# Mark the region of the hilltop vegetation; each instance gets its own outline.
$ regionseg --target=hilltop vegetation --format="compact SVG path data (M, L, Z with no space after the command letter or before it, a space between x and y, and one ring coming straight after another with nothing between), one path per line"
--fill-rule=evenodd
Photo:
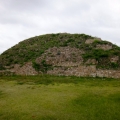
M71 50L73 48L76 50L69 51L69 57L72 58L68 60L68 57L65 58L64 62L68 61L69 62L77 63L80 58L79 58L81 55L82 64L85 65L91 65L95 64L97 68L104 69L120 69L120 47L117 46L107 41L102 40L99 38L84 34L74 34L63 33L59 33L55 34L49 34L37 36L30 38L21 42L9 49L4 52L0 55L0 70L4 70L7 68L11 69L12 67L13 69L15 64L19 64L21 66L28 62L32 62L33 64L32 66L34 67L36 71L46 72L51 68L52 70L52 68L57 65L47 63L51 63L47 60L52 58L57 59L58 55L62 57L63 55L61 53L62 48L68 49L68 46ZM53 53L47 52L54 48L54 47L58 48L55 50L57 51L56 55L51 54ZM36 60L41 57L42 59L43 60L36 62ZM74 51L82 51L81 53ZM91 61L97 61L95 62L89 62ZM67 52L66 54L64 54L66 57ZM71 51L71 55L70 53ZM49 55L49 59L48 57Z
M92 38L91 36L83 34L69 34L65 33L63 34L58 33L59 34L50 34L44 35L33 37L23 41L9 49L1 54L0 58L2 59L2 64L5 65L9 66L9 65L18 63L20 64L24 64L22 63L27 62L35 59L40 56L49 48L51 48L55 46L58 47L62 46L63 47L68 46L80 48L84 48L87 46L84 46L86 38L87 39Z

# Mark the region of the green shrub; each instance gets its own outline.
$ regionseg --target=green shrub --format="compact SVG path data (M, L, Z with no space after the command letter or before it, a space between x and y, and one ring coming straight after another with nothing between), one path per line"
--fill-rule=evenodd
M40 63L41 69L41 70L44 74L45 73L49 70L52 69L52 65L51 64L47 64L45 60L42 60L41 65Z
M0 70L5 70L5 69L1 63L0 66Z
M90 35L82 34L79 35L83 38L81 39L86 39L84 40L92 38Z
M93 58L97 60L100 58L107 57L109 56L109 51L107 51L100 49L96 49L92 50L89 52L85 52L87 53L83 54L83 57L84 59Z
M101 41L100 41L96 39L97 40L94 40L93 44L101 44Z
M74 42L74 39L71 38L67 40L67 43Z
M111 68L118 68L119 66L119 64L114 62L111 63Z
M45 73L49 70L52 69L52 65L48 64L47 64L45 60L42 60L40 64L39 64L34 61L32 63L33 68L38 72L40 72L40 71L44 73Z
M38 72L40 71L40 65L34 61L32 63L33 68Z
M68 46L67 42L66 41L62 43L61 46L64 47Z
M92 43L95 44L111 44L107 41L103 41L95 39L96 40Z

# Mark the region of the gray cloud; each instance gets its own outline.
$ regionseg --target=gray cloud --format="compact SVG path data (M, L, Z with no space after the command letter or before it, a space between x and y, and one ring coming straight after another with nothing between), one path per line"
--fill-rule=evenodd
M30 0L10 0L4 1L6 0L0 0L0 53L12 46L16 44L20 41L30 37L42 34L62 32L79 33L83 33L91 35L100 37L105 40L108 40L119 45L120 45L119 39L120 40L119 34L120 28L120 1L118 0L103 0L105 1L97 0L68 0Z

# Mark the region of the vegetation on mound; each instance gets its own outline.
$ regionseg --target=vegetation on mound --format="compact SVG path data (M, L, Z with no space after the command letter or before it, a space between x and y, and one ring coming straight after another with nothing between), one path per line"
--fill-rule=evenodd
M42 55L48 48L51 48L55 46L58 47L70 46L73 47L82 48L84 43L86 39L92 38L91 36L83 34L71 34L63 33L59 33L57 34L50 34L38 36L31 38L28 39L23 41L16 45L4 52L0 55L0 63L1 63L8 66L12 64L22 64L26 62L31 61Z
M0 70L4 70L5 69L3 65L1 63L0 65Z
M2 66L9 66L13 64L20 64L22 65L27 62L31 61L35 61L36 58L41 56L47 49L54 47L64 47L68 46L77 48L84 51L84 53L82 57L84 58L84 62L88 60L89 59L94 59L98 61L97 67L99 68L119 69L120 67L120 60L115 63L111 63L110 59L112 56L116 56L120 57L120 47L117 46L107 41L98 40L98 39L89 35L81 34L74 34L62 33L59 33L55 34L49 34L33 37L23 41L16 45L4 52L0 55L0 70L2 70L5 68ZM44 65L46 64L43 65L37 65L37 63L33 62L33 67L38 71L41 69L45 72L46 72L47 69L51 68L48 64L46 68ZM111 45L112 47L113 48L109 50L97 49L96 48L97 45ZM85 42L89 39L94 39L94 42L90 44L86 44ZM40 69L40 66L43 66L41 67ZM42 69L43 67L44 69Z
M49 70L52 69L52 65L48 64L47 64L45 60L41 60L43 61L39 64L34 61L32 63L33 69L34 67L36 71L38 72L42 71L40 72L45 73Z

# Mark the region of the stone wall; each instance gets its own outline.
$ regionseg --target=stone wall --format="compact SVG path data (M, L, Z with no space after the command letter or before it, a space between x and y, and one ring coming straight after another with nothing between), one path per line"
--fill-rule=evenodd
M89 44L90 44L94 42L96 40L92 39L87 39L89 40L85 40L87 41L84 43Z
M46 50L44 54L42 54L42 56L37 58L36 61L37 63L41 63L42 60L45 59L47 64L52 64L54 66L73 66L80 65L83 61L83 59L81 55L81 54L85 53L83 51L76 48L66 47L62 47L56 48L58 47L54 47L52 48L51 48L47 50Z
M0 71L0 76L8 76L16 74L15 73L8 70L7 71L3 70L4 71Z
M89 59L85 62L86 65L93 64L91 65L95 65L99 62L95 59Z
M59 75L72 76L92 77L105 77L116 78L120 78L120 70L107 70L97 69L96 66L98 62L94 59L88 59L84 64L82 56L82 54L85 52L76 48L66 47L61 47L57 48L56 46L45 51L46 52L41 55L43 56L38 57L35 62L39 64L43 61L41 60L45 60L47 64L49 64L53 66L53 69L47 71L47 74ZM14 73L18 75L34 75L41 74L40 72L38 73L32 66L32 62L29 62L21 66L17 64L14 65L9 67L8 69L7 67L5 68L9 70L7 71L1 71L0 74L3 75L9 75ZM114 56L110 58L110 61L113 62L117 63L119 59L119 57L118 56ZM107 50L111 47L109 45L108 48L105 46Z
M99 49L108 50L112 49L112 45L104 44L100 45L99 43L96 47L96 49Z
M18 75L37 75L38 74L32 66L32 62L29 62L27 63L23 66L22 67L19 65L18 64L14 65L14 68L10 70L12 71L10 72L14 72Z
M119 56L113 56L110 58L110 62L114 62L114 63L118 62L119 58Z
M89 77L101 77L116 78L120 78L120 70L106 70L96 69L96 65L84 66L86 65L73 66L75 65L71 66L67 66L67 65L65 66L53 66L55 67L51 70L49 70L48 69L47 74L56 75L74 76ZM16 64L13 69L12 69L9 71L2 71L1 70L0 75L11 75L15 74L20 75L36 75L38 74L32 66L32 64L30 61L28 64L27 62L24 66L20 67L20 66Z
M97 70L96 72L96 76L101 77L115 78L120 78L120 70Z
M97 71L96 66L92 65L90 66L86 66L72 67L71 68L69 67L70 68L64 67L57 67L52 70L48 71L47 74L60 75L71 76L75 76L90 77L101 77L116 78L120 78L120 70L98 70Z
M84 42L87 44L91 44L92 43L96 40L98 41L102 41L101 38L97 38L97 37L93 39L88 39Z
M48 71L47 74L60 75L71 76L75 75L76 76L86 76L86 74L90 73L88 72L90 68L91 67L82 66L78 66L80 67L56 67L52 70Z

